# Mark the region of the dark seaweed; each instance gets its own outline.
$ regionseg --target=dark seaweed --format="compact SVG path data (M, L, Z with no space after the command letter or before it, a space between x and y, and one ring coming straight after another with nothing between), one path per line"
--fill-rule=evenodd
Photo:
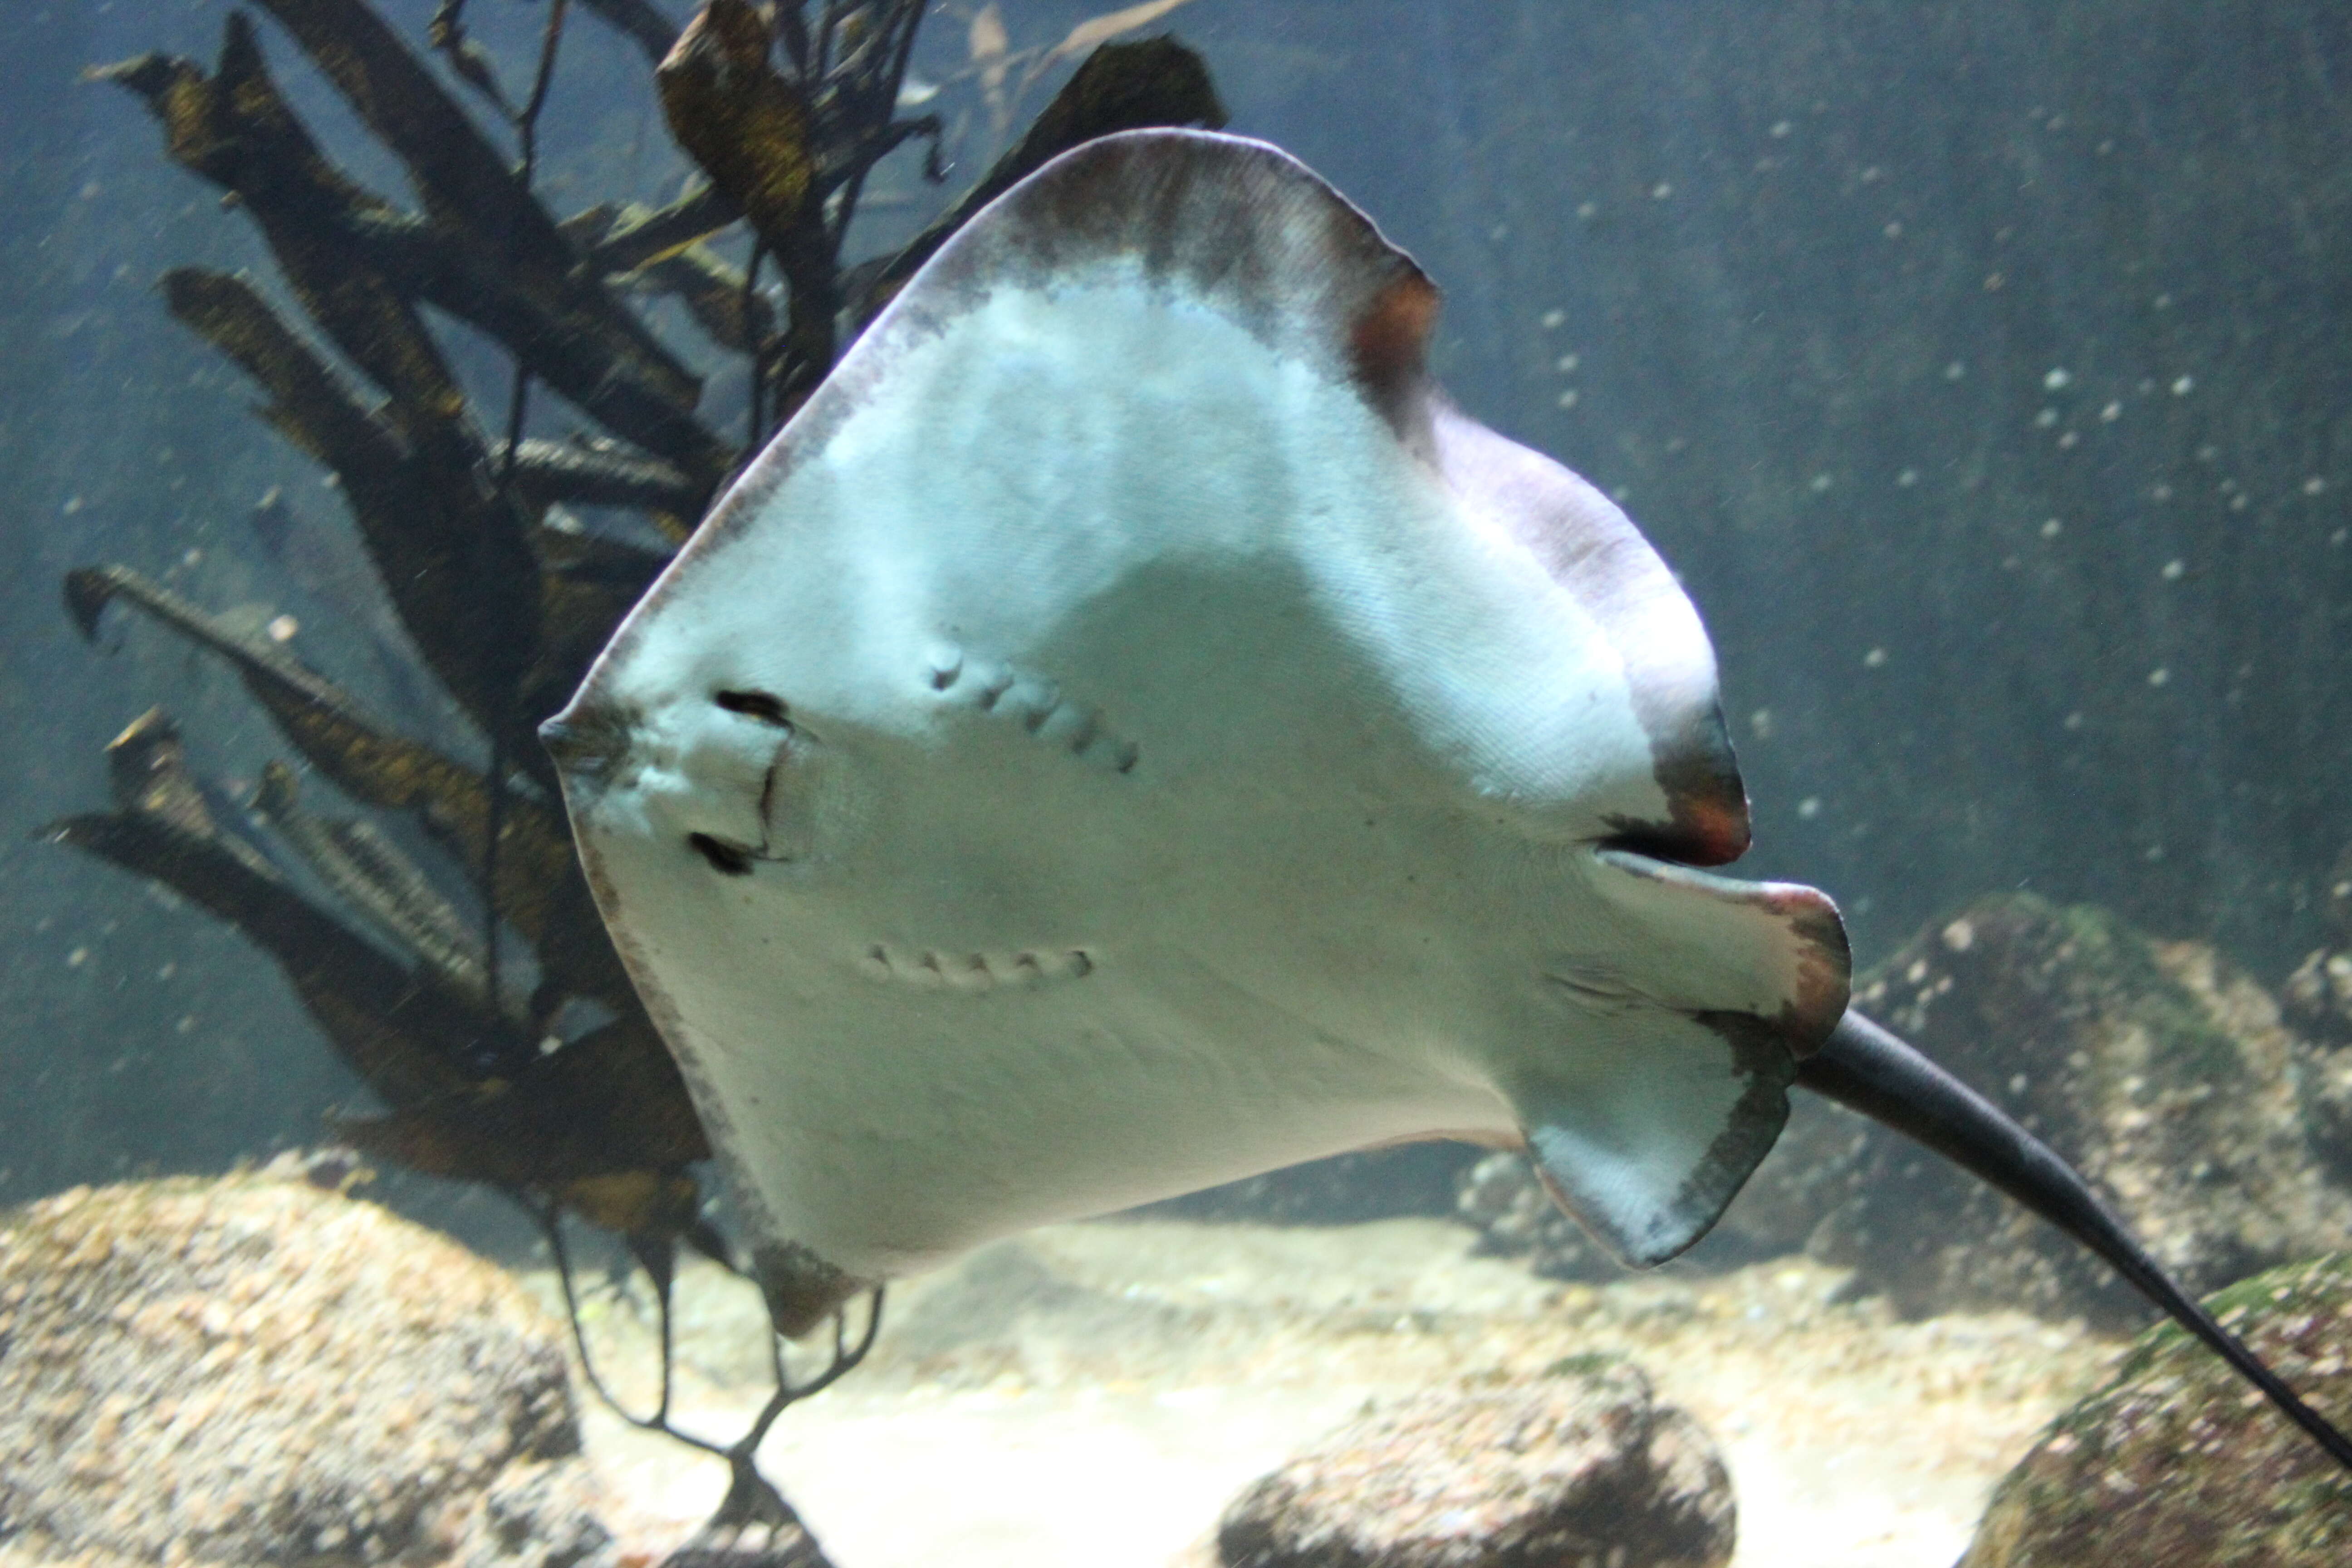
M527 90L467 31L464 0L443 0L425 29L428 47L512 132L520 158L503 156L423 58L363 0L257 0L406 172L414 209L373 192L327 156L271 76L252 19L233 11L214 68L152 53L89 73L137 95L163 127L166 153L255 223L309 329L289 321L247 277L187 266L163 276L167 309L261 388L260 418L333 473L392 613L428 679L453 699L489 756L486 768L404 734L290 653L123 565L84 566L65 580L67 609L93 639L110 605L131 607L227 664L302 762L364 810L411 822L448 863L436 877L372 817L314 815L286 763L270 763L247 812L224 818L168 714L153 709L110 745L114 806L53 823L47 836L162 884L237 930L275 961L331 1045L383 1103L382 1114L337 1119L335 1133L379 1160L509 1194L541 1226L572 1293L567 1217L614 1233L655 1284L667 1335L670 1285L682 1243L729 1263L737 1250L707 1215L695 1169L710 1152L685 1087L595 914L536 733L731 471L803 402L882 300L983 201L1044 159L1103 132L1150 123L1223 123L1204 68L1171 40L1100 46L1006 159L912 245L851 274L841 255L868 173L898 146L926 140L936 180L940 123L897 114L922 0L763 7L711 0L680 30L641 0L582 0L655 62L647 89L709 182L660 211L602 205L559 220L534 187L539 119L559 67L569 5L549 0ZM780 1411L854 1367L879 1323L878 1293L856 1344L841 1327L827 1372L795 1385L777 1348L775 1396L748 1434L726 1446L671 1427L668 1397L637 1421L729 1458L734 1484L701 1549L823 1561L751 1455ZM677 298L719 346L750 360L750 416L740 442L698 416L701 385L639 313L662 297ZM424 313L431 306L504 349L512 373L503 408L476 407ZM524 437L530 390L543 384L599 427L565 444ZM581 527L570 505L636 513L652 548ZM740 224L755 240L749 268L730 268L704 242ZM782 322L760 283L763 261L783 279ZM453 866L472 907L440 892Z

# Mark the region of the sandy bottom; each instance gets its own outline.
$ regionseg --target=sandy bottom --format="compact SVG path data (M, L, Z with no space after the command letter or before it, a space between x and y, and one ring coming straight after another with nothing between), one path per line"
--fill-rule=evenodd
M1624 1352L1711 1430L1727 1452L1740 1508L1738 1568L1948 1568L1964 1548L1990 1489L2047 1420L2096 1380L2120 1345L2011 1313L1897 1323L1876 1302L1839 1303L1843 1272L1790 1259L1712 1277L1650 1277L1598 1287L1542 1282L1512 1262L1469 1257L1470 1233L1437 1221L1395 1221L1329 1230L1128 1221L1055 1227L993 1247L950 1270L896 1287L871 1360L841 1384L783 1415L761 1459L840 1568L1150 1568L1214 1561L1204 1546L1224 1505L1246 1484L1372 1403L1480 1373L1533 1373L1565 1355ZM709 1266L688 1268L680 1284L678 1424L725 1439L741 1431L765 1394L765 1353L754 1293ZM682 1538L716 1506L725 1468L589 1405L583 1410L590 1454L612 1491L616 1525L652 1552ZM591 1342L611 1384L641 1406L651 1403L655 1362L644 1300L603 1291L590 1306Z

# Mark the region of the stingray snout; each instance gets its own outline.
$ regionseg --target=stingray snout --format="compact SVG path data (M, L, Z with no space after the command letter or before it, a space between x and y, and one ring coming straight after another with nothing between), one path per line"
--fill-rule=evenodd
M609 775L630 749L630 716L612 703L577 700L540 725L536 733L561 773L573 779L600 780Z
M541 727L540 735L563 774L576 816L584 809L602 831L668 841L726 876L749 876L759 863L793 863L806 858L815 826L814 790L825 767L814 738L793 722L783 700L763 691L730 688L636 703L616 703L584 696Z

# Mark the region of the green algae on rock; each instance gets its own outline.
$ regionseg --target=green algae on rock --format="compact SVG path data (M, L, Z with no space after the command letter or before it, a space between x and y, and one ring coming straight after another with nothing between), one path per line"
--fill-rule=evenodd
M9 1537L0 1562L259 1562L352 1565L394 1562L489 1568L588 1568L613 1559L611 1537L593 1514L560 1331L502 1270L433 1232L273 1168L215 1181L174 1180L72 1190L0 1215L0 1526Z
M2352 1482L2177 1327L2167 1323L2143 1335L2104 1386L2058 1418L1998 1488L1960 1568L2094 1568L2120 1562L2162 1563L2167 1568L2332 1568L2352 1559ZM2352 1409L2352 1364L2338 1349L2352 1321L2352 1252L2271 1270L2210 1297L2206 1305L2320 1409L2339 1420Z

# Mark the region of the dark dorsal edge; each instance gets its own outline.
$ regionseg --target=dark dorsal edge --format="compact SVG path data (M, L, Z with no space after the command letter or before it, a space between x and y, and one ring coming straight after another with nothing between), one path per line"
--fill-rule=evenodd
M1272 346L1349 382L1407 449L1433 468L1468 509L1501 521L1566 593L1607 630L1650 747L1665 814L1613 820L1611 842L1679 863L1709 867L1735 859L1748 845L1747 801L1720 715L1712 649L1678 583L1637 528L1609 498L1560 464L1466 417L1448 404L1426 369L1441 296L1423 270L1337 190L1290 155L1260 142L1202 132L1153 129L1104 138L1063 155L1008 194L938 256L903 297L909 326L961 310L1003 279L1034 284L1118 258L1140 265L1147 276L1213 305Z
M1818 1053L1798 1063L1796 1083L1875 1120L1953 1161L2080 1242L2224 1361L2347 1470L2352 1470L2352 1440L2299 1398L2275 1373L2170 1279L2066 1162L2000 1110L1899 1037L1856 1012L1848 1010Z
M1005 286L1040 288L1118 264L1219 311L1275 350L1352 385L1407 450L1432 467L1466 508L1502 521L1557 583L1606 629L1650 745L1664 813L1612 817L1607 841L1677 863L1709 867L1736 858L1748 844L1747 803L1718 709L1712 649L1672 574L1615 503L1565 468L1453 410L1428 374L1427 356L1441 297L1423 271L1361 211L1298 160L1267 143L1214 132L1156 129L1105 136L1056 157L985 207L925 264L728 495L647 598L657 601L730 535L749 524L787 473L881 389L904 354Z

